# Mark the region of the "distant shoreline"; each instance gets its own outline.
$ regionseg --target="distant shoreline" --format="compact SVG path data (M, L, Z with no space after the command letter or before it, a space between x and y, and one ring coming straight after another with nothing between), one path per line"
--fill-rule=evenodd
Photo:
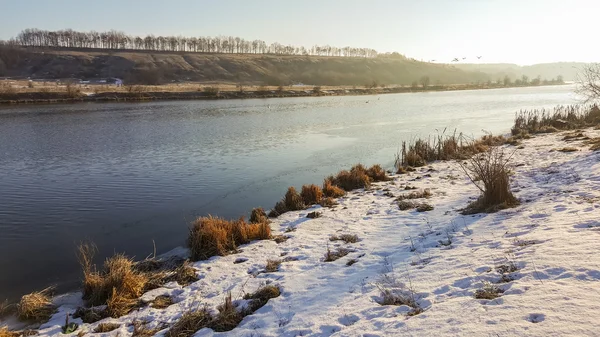
M40 91L32 92L0 93L0 104L4 105L21 104L72 103L96 102L100 103L113 102L134 102L180 100L212 100L235 99L255 99L301 97L344 96L357 96L387 94L407 93L476 90L529 87L567 85L570 83L553 83L555 84L497 86L479 85L453 85L421 87L416 88L407 86L376 88L361 88L331 89L323 88L316 91L312 89L301 90L297 89L258 91L221 91L216 93L197 91L183 91L179 92L157 91L131 92L105 92L94 94L84 94L70 95L65 92L48 92Z

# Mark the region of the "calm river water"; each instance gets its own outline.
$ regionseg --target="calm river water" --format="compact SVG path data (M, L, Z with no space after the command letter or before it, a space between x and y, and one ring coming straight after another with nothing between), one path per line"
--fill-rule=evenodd
M85 239L93 240L99 247L101 257L120 251L142 259L153 252L153 239L159 254L184 243L189 222L197 216L209 214L227 217L239 217L257 206L269 208L282 196L288 186L322 182L323 177L358 162L369 164L379 163L390 168L401 141L420 135L434 134L446 127L477 136L486 131L503 134L509 131L516 110L578 103L571 86L361 96L213 101L170 101L166 102L12 106L0 107L0 272L0 298L16 298L24 293L54 284L59 286L59 291L75 288L80 277L74 253L76 244Z

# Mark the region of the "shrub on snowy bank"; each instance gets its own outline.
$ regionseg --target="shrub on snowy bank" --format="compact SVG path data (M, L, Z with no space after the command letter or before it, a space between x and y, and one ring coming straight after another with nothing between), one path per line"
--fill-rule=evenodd
M300 193L297 192L294 187L289 187L287 192L284 198L276 204L269 214L269 217L276 217L289 211L302 210L312 205L323 203L323 197L330 198L338 198L344 196L346 192L351 190L370 187L372 182L378 182L390 180L385 171L380 165L374 165L367 169L362 164L357 164L348 171L346 170L341 171L336 175L329 176L324 180L322 190L319 186L313 185L304 185ZM333 205L333 200L330 199L325 201L324 205Z
M595 104L591 105L580 105L558 106L550 110L542 109L526 110L522 110L516 113L514 124L511 130L513 135L517 135L527 133L533 134L538 133L546 133L595 126L600 124L600 108Z
M412 171L414 167L419 167L424 166L428 163L439 160L465 159L479 153L487 151L490 147L497 146L507 143L514 142L514 140L508 140L501 136L486 135L476 140L470 140L462 134L457 134L455 132L451 135L445 135L445 133L426 139L416 139L411 143L403 142L401 152L396 155L395 162L395 166L397 174L403 174Z
M190 250L190 258L195 261L207 259L216 255L224 256L235 250L239 245L248 243L254 240L263 240L271 238L271 229L268 222L252 223L246 223L243 218L233 221L229 221L221 218L209 216L199 218L192 223L187 241L187 245Z
M280 296L280 290L277 286L271 285L267 285L250 294L246 294L241 300L233 300L230 292L226 296L223 303L217 307L218 314L213 316L207 306L201 307L187 311L165 334L166 337L188 337L193 335L198 331L204 328L210 328L217 332L224 332L232 330L241 322L244 317L250 315L254 312L262 307L271 299Z
M481 196L464 210L462 214L472 214L482 212L489 213L519 205L519 202L510 190L509 175L509 171L508 166L511 156L507 156L502 148L492 147L485 152L470 158L465 163L459 162L462 168L465 173L473 183L482 192Z

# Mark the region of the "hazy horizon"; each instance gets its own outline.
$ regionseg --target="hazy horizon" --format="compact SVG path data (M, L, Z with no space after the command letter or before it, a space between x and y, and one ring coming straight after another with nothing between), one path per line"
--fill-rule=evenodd
M66 0L59 2L2 0L3 19L0 23L0 39L13 38L24 28L91 30L101 31L114 29L132 35L233 36L301 46L325 45L373 48L380 52L397 52L418 60L450 63L456 57L463 63L511 63L522 65L557 62L595 62L600 60L597 54L599 48L593 44L585 32L592 31L595 20L592 0L577 0L567 3L557 0L520 2L515 0L499 1L453 1L433 0L426 3L405 1L377 0L368 2L335 0L324 2L313 0L292 3L267 0L249 2L234 0L220 2L184 0L173 0L166 4L157 0L149 0L142 3L111 0L100 2Z

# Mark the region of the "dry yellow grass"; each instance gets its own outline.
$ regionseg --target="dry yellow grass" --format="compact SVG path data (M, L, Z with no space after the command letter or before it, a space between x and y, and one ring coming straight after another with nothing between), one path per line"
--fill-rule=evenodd
M38 322L44 322L49 320L56 310L55 306L52 303L50 295L51 288L48 288L41 291L29 294L23 296L17 306L17 315L19 319Z
M280 296L281 293L279 287L272 285L267 285L250 294L245 294L244 299L248 300L252 300L249 306L250 312L254 312L266 304L268 300Z
M323 192L319 186L312 184L310 185L303 185L300 194L303 201L304 205L312 205L320 203L321 200L323 196Z
M120 326L120 324L112 323L101 323L93 330L95 334L96 333L103 333L112 331L118 329Z
M1 327L0 328L0 337L19 337L20 335L19 333L14 331L11 331L5 326Z
M330 237L330 241L343 241L346 243L354 243L358 242L359 238L358 235L352 234L342 234L340 235L334 235Z
M269 221L266 212L262 209L264 208L254 208L251 213L249 220L250 223L268 223Z
M173 299L169 296L165 295L158 295L151 303L152 308L159 309L163 309L168 307L174 304L174 303Z
M241 218L236 221L229 221L221 218L209 216L199 218L192 223L188 237L187 244L190 250L192 260L203 260L218 255L224 256L230 252L235 250L238 245L247 243L254 240L262 240L271 238L271 229L268 223L262 223L248 224Z
M348 171L344 170L339 172L336 176L331 179L331 183L341 188L346 191L350 191L356 189L369 187L371 183L371 178L367 175L367 171L362 164L357 164Z
M331 198L336 198L343 197L346 193L343 189L333 184L333 177L332 177L325 179L325 180L323 184L323 192L326 197Z
M160 325L154 328L149 328L147 324L148 324L148 322L143 320L136 320L132 322L133 330L132 337L151 337L155 335L161 330L165 328L164 326Z
M223 332L232 330L243 320L244 314L238 311L236 307L234 306L231 293L229 293L225 298L223 303L217 307L219 313L213 320L210 325L213 330L217 332Z
M388 181L392 179L391 178L387 176L386 172L385 171L380 165L376 164L367 169L366 171L367 177L368 175L372 182Z
M146 273L136 270L133 260L121 254L117 254L107 259L104 264L102 271L97 271L92 262L96 249L92 244L80 244L78 257L82 268L84 277L83 284L83 297L89 305L97 306L100 305L107 305L107 311L110 316L115 317L119 317L131 311L138 303L137 299L143 294L150 281L156 282L157 273Z
M190 337L198 331L203 328L208 327L212 320L211 316L207 308L203 307L196 310L192 310L185 312L179 320L166 332L165 337Z
M283 261L279 260L268 259L266 264L265 271L268 272L274 272L278 271L280 266L282 262Z

